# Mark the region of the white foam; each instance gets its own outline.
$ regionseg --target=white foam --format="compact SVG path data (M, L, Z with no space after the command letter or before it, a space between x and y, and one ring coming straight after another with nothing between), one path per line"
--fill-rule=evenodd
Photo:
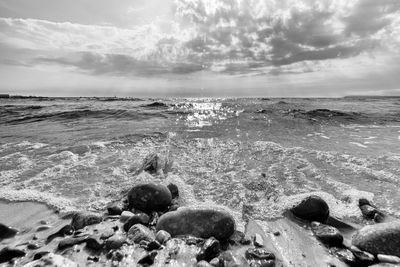
M355 142L348 142L351 144L364 148L368 148L368 146Z

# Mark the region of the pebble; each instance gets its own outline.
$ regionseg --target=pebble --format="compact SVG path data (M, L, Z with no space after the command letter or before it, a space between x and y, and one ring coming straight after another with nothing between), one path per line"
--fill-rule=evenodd
M157 252L153 251L154 252L151 252L147 254L142 258L138 261L138 264L141 264L146 266L147 265L152 265L154 262L155 257L157 256Z
M87 236L84 236L80 237L72 237L66 238L60 241L58 245L58 249L62 250L68 247L70 247L75 245L80 244L85 242L87 238Z
M339 230L334 227L323 224L320 224L312 227L312 230L316 237L323 243L329 246L341 246L343 242L343 237L339 231Z
M103 248L104 244L102 240L99 237L95 236L89 236L86 240L86 246L90 249L95 250L99 250Z
M107 211L108 215L112 215L110 216L117 215L121 215L122 211L121 207L111 204L113 205L111 205L107 207Z
M46 240L47 243L52 241L54 238L59 237L64 237L66 235L71 235L73 233L73 229L71 225L65 225L62 227L54 233L49 235Z
M211 237L205 241L200 251L196 257L197 261L199 261L206 260L207 262L218 256L220 252L220 244L218 240L213 237Z
M171 235L167 232L163 230L161 230L157 232L155 237L156 241L157 241L161 244L165 244L167 241L171 239Z
M121 213L120 220L122 222L126 222L130 217L135 216L133 215L135 214L130 211L124 211Z
M116 235L109 238L105 241L105 248L108 250L114 249L118 249L123 246L123 245L126 241L126 238L124 236Z
M275 255L262 248L248 248L245 253L245 257L249 260L255 260L253 259L262 260L273 260L275 259Z
M102 220L101 216L97 215L98 214L86 213L77 213L73 215L71 225L75 230L78 230L83 228L86 226L96 224L101 222Z
M214 265L212 265L206 261L204 260L201 261L196 263L195 267L211 267Z
M143 225L141 224L136 224L131 227L128 232L128 236L133 242L138 243L143 240L151 242L149 241L151 241L155 239L155 237L152 231Z
M262 237L261 235L256 233L253 237L253 242L256 247L262 247L264 246L264 242Z
M39 226L36 230L36 232L39 232L51 229L51 227L47 225L41 225L43 226Z
M380 262L387 263L396 264L400 264L400 258L396 256L387 255L379 254L378 253L377 258Z
M179 190L177 186L178 185L176 185L172 183L171 183L167 185L167 187L171 193L172 199L178 198L179 196Z
M138 213L140 214L135 214L128 219L123 226L123 229L127 232L133 225L137 224L141 224L145 225L145 226L149 224L150 218L147 214L143 213Z

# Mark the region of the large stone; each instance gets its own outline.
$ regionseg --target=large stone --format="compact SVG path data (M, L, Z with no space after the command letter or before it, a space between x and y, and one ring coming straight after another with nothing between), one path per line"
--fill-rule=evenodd
M150 242L155 239L154 233L149 229L145 226L141 224L136 224L131 227L128 232L128 236L133 242L138 243L143 240L146 241Z
M329 208L326 202L321 198L317 196L309 196L297 205L291 209L292 213L297 217L304 220L322 222L320 223L325 223L326 221L329 216Z
M8 262L9 261L15 258L21 257L25 256L26 253L23 251L22 250L5 247L1 250L0 251L0 263Z
M394 222L382 223L374 225L366 226L361 229L353 236L352 243L361 250L369 252L375 255L382 254L400 256L400 221L392 221Z
M151 213L153 211L162 211L166 210L171 203L172 198L170 190L166 186L154 184L141 184L136 186L135 186L130 190L128 194L129 208L134 208L142 211L147 213Z
M101 216L97 215L98 214L86 213L77 213L73 215L71 223L71 226L76 230L84 228L86 226L96 224L101 222L102 220Z
M116 235L107 239L105 243L105 246L107 250L116 249L118 249L123 246L123 245L126 241L126 238L124 236Z
M0 223L0 240L3 239L10 238L16 235L18 231L12 228Z
M169 212L161 216L156 226L157 230L165 230L173 236L184 235L191 235L202 238L209 238L213 236L219 240L226 240L234 233L235 227L235 222L233 217L229 213L210 208L197 209L193 208L181 208L176 211Z

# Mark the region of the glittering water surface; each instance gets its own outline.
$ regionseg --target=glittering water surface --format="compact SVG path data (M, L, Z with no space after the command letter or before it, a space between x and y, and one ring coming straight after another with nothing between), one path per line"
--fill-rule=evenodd
M236 214L238 221L247 216L259 219L276 218L292 202L313 191L328 201L334 214L340 217L360 217L356 203L361 196L373 199L382 209L394 215L400 215L399 177L400 171L400 98L346 98L341 99L180 99L113 101L102 99L0 99L0 197L12 200L34 200L44 202L64 210L77 209L101 210L110 200L119 199L123 191L146 178L136 176L136 172L147 154L155 152L174 161L173 169L166 178L179 184L187 205L198 205L204 203L224 206Z

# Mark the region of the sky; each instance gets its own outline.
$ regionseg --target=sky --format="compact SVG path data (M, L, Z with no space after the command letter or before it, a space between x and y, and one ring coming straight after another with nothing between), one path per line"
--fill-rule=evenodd
M143 96L162 97L169 96L202 97L253 96L276 97L336 97L348 95L400 95L400 0L394 0L117 0L0 0L0 93L55 96Z

